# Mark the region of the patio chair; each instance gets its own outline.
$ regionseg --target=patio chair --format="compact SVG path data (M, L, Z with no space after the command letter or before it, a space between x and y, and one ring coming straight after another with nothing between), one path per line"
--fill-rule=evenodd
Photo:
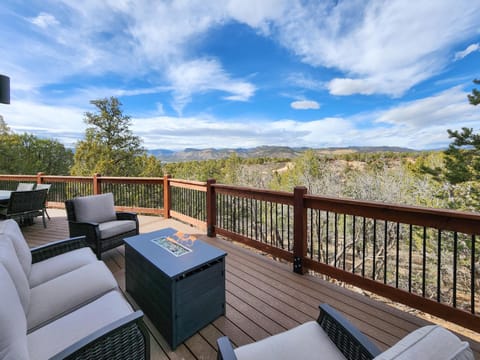
M17 186L16 192L17 191L29 191L34 190L35 184L33 183L19 183Z
M100 260L103 252L114 248L123 245L125 237L133 236L139 234L139 226L137 214L128 212L116 212L114 206L114 200L112 192L106 194L78 197L65 201L70 237L73 237L85 235L88 243Z
M50 190L51 186L51 184L36 184L35 189L36 190L47 189L47 196L45 200L44 208L44 212L49 220L50 220L50 217L47 211L46 205L48 197L48 194Z
M262 340L233 349L228 337L222 337L217 340L218 348L218 359L228 360L267 359L300 359L304 360L317 359L333 360L338 359L410 360L415 359L430 360L454 359L459 360L474 360L474 356L467 342L462 342L456 335L437 325L431 325L420 328L409 334L392 347L382 352L363 334L339 313L327 304L320 304L320 314L317 321L311 321L279 334L274 335Z
M15 191L11 193L7 206L0 209L0 219L14 219L23 225L32 223L34 218L38 216L42 216L44 228L46 228L45 214L45 210L44 208L47 195L47 189L42 190L22 191Z

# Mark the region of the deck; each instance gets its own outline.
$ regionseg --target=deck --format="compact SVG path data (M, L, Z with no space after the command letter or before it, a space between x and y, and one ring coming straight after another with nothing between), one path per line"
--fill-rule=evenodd
M382 349L388 348L408 333L419 327L430 323L425 319L417 316L411 311L402 311L365 295L363 291L353 291L331 283L311 275L299 275L291 272L291 265L278 262L237 244L217 238L208 238L203 231L172 219L150 216L140 216L140 231L143 233L169 227L193 234L228 253L226 264L226 296L227 302L226 315L219 318L183 343L173 352L152 324L146 319L151 336L151 359L216 359L216 338L227 334L237 347L289 329L301 323L314 319L318 316L318 304L327 302L341 312ZM68 227L64 210L48 209L51 218L45 230L38 219L34 225L22 228L24 234L31 247L68 237ZM124 249L121 247L105 253L103 259L113 273L121 288L125 290ZM445 326L461 334L460 337L469 341L477 359L480 359L480 334L457 327L453 324L441 322Z

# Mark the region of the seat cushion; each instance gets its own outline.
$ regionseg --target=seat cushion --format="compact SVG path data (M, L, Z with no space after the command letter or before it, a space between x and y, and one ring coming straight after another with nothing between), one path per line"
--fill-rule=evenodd
M0 292L1 296L0 317L0 359L7 360L25 360L29 359L27 347L26 326L26 321L25 314L23 309L14 284L8 272L2 264L0 264Z
M101 239L106 239L124 233L131 231L136 229L136 222L132 220L116 220L114 221L110 221L99 224L100 235Z
M17 222L11 219L8 220L0 221L0 234L5 234L9 235L12 241L20 263L28 279L30 273L32 261L32 256L29 247Z
M76 222L88 222L101 223L109 221L116 220L116 213L114 207L114 199L112 193L108 193L104 194L73 198L74 207Z
M31 293L27 278L18 260L17 255L12 242L9 236L4 234L0 234L0 261L8 272L14 284L24 310L27 315L29 307Z
M86 265L50 280L31 289L30 307L27 316L27 327L29 332L54 320L96 299L110 291L119 288L112 274L103 262L95 261L97 262Z
M49 280L86 265L97 261L97 259L90 247L84 247L55 256L39 262L32 264L29 280L30 287L34 287Z
M118 291L111 291L96 300L33 332L28 335L28 349L32 360L48 359L57 353L65 349L69 346L107 325L128 315L133 312L132 308Z
M317 359L327 359L331 360L342 359L346 359L316 321L311 321L287 331L267 338L254 343L242 346L234 350L235 354L239 360L254 359L274 359L278 360L287 359L300 359L304 360Z
M440 326L436 325L430 325L418 329L409 334L389 349L377 356L374 360L408 360L413 359L436 360L440 359L451 360L475 360L468 343L460 340L457 336Z

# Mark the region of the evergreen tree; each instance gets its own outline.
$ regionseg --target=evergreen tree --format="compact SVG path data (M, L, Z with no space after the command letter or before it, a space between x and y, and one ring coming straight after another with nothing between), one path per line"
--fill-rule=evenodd
M131 121L130 117L123 114L121 108L121 104L118 99L113 97L96 100L90 102L97 107L97 113L86 112L84 121L88 125L85 135L85 139L77 143L72 172L73 175L80 175L89 176L95 173L99 173L105 176L136 176L142 172L138 165L142 162L135 161L136 157L144 154L145 152L141 145L141 139L133 134L130 129Z

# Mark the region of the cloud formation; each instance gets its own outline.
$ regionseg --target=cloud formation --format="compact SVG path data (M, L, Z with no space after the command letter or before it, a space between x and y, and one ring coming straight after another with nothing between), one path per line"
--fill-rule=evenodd
M456 61L464 58L470 54L476 51L479 51L480 49L480 43L475 43L470 45L464 50L455 53L454 60Z
M320 104L318 102L311 100L297 100L299 101L294 101L290 104L293 109L299 110L318 109L320 108Z

